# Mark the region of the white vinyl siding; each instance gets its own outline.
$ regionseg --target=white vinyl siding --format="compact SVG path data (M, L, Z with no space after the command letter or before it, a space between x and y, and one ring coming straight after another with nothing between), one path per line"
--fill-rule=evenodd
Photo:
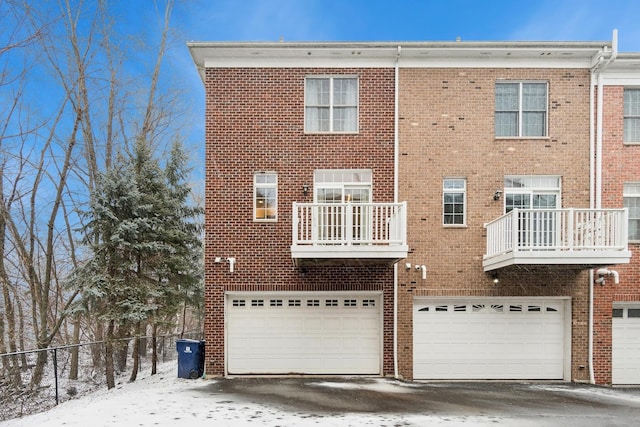
M356 133L358 129L358 79L354 77L307 77L305 83L305 133Z
M500 137L543 137L547 135L547 84L543 82L497 82L495 88L495 136Z
M624 137L623 139L625 143L640 143L640 89L624 89Z

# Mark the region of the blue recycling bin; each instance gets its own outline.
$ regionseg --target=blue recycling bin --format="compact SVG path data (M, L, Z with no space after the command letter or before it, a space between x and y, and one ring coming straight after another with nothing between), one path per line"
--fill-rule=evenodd
M176 346L178 354L178 378L194 379L202 377L204 373L204 341L185 339L176 340Z

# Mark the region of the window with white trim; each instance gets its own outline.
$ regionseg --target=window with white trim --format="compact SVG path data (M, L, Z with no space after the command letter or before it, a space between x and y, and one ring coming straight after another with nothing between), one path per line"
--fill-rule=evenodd
M623 141L626 143L640 143L640 89L624 89L624 134Z
M516 208L523 209L556 209L561 207L560 199L561 189L561 179L557 176L550 176L541 175L537 176L505 176L504 183L505 214Z
M354 133L358 131L358 79L354 77L306 77L305 82L305 133Z
M624 207L628 209L628 225L629 241L640 242L640 183L623 183L623 191Z
M254 175L254 221L277 221L277 174L273 173L258 173Z
M557 176L549 176L540 175L536 176L505 176L504 183L505 214L517 209L521 211L513 219L517 224L517 242L520 247L535 248L545 248L554 247L558 239L558 219L555 210L561 207L560 197L561 193L561 179Z
M445 178L443 181L443 223L445 226L450 225L466 225L466 179L462 178Z
M546 82L496 82L495 89L495 136L500 137L543 137L547 135L547 103L548 91Z

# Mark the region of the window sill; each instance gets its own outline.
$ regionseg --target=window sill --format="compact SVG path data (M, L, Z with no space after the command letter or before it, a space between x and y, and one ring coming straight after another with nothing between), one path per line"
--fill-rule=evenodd
M547 141L551 140L551 137L547 136L526 137L514 136L495 136L495 140L503 141L504 140L536 140Z
M279 220L275 219L254 219L253 222L256 223L275 223Z
M640 146L640 141L623 141L623 145L626 146Z
M443 224L443 228L452 229L465 229L469 227L465 224Z
M307 135L358 135L360 131L355 131L337 132L333 131L321 132L313 132L305 131L304 134Z

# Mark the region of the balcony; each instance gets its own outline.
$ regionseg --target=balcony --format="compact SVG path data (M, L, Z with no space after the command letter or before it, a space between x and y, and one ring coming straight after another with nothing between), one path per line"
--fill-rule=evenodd
M293 226L291 252L295 265L391 265L407 256L408 248L406 236L406 202L401 203L293 203Z
M487 236L487 250L483 260L484 271L489 271L513 265L560 265L575 268L588 268L629 262L632 253L628 250L627 217L627 209L514 209L514 210L486 224Z

